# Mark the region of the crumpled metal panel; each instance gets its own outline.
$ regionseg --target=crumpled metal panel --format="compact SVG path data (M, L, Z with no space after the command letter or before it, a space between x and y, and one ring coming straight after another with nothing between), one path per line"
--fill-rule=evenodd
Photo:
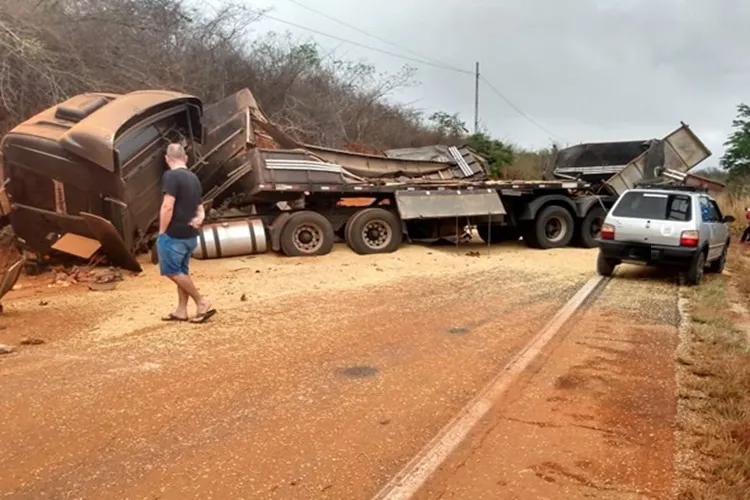
M663 171L670 170L681 172L686 172L710 156L711 152L699 138L692 132L687 124L681 123L680 127L669 134L659 141L652 141L651 148L633 160L619 172L606 180L606 184L613 190L615 194L620 195L628 189L632 189L643 181L650 181L658 179Z

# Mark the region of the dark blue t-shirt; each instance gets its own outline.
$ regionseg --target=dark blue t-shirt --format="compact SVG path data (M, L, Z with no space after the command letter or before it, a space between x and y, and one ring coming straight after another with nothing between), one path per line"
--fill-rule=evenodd
M198 207L201 203L202 191L201 184L197 176L186 168L179 168L165 172L162 178L162 189L164 193L172 195L175 199L172 219L165 233L174 238L185 239L192 238L198 235L197 230L190 225L190 221L196 216Z

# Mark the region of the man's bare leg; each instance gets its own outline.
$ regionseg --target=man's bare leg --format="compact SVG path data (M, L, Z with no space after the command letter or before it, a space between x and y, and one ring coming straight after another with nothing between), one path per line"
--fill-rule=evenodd
M178 303L177 308L173 311L172 315L178 318L184 319L188 319L187 305L188 307L188 301L190 297L179 285L177 285L178 299Z
M169 276L169 277L182 291L196 303L197 310L197 314L202 314L209 310L211 306L210 302L200 294L189 276L184 274Z

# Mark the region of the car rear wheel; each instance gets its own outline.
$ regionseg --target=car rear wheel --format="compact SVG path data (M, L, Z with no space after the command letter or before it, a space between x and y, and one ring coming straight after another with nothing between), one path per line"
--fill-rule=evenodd
M597 259L597 273L602 276L607 277L613 276L616 266L619 265L619 262L615 260L606 258L603 253L600 252Z
M693 260L687 273L687 280L688 284L692 286L696 286L700 284L703 279L706 261L706 257L705 252L700 251Z

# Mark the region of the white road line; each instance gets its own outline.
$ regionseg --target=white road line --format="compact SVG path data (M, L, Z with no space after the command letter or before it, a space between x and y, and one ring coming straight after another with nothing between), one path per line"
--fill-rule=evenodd
M595 276L588 281L555 315L545 326L482 390L448 425L444 427L430 443L422 450L378 493L374 496L372 500L387 500L408 499L415 495L428 479L463 441L472 429L484 416L515 380L536 358L542 350L555 336L563 325L605 279L600 276Z

